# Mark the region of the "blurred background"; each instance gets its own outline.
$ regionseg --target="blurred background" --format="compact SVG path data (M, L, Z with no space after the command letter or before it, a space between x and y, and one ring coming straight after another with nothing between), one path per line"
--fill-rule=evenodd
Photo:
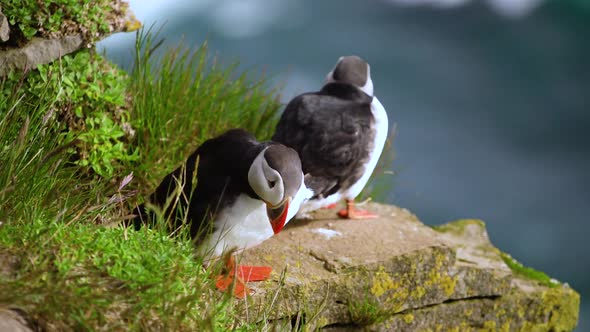
M577 331L590 331L590 259L589 220L590 210L590 0L558 0L363 0L185 0L181 1L131 0L131 8L146 26L166 23L161 33L169 47L181 42L196 47L207 39L211 51L227 63L240 60L241 68L267 72L276 84L284 84L282 99L285 103L298 94L319 89L325 76L341 55L357 54L370 62L376 94L388 112L391 126L396 125L394 173L394 186L381 200L410 209L426 224L438 224L461 218L485 219L492 242L522 262L569 284L582 294L581 320ZM135 34L119 34L99 43L110 59L126 68L130 66Z

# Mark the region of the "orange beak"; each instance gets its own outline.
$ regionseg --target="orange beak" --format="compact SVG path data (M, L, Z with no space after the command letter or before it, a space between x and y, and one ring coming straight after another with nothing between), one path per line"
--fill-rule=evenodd
M274 234L276 234L280 232L286 224L289 206L291 199L289 196L284 202L275 207L270 206L267 202L267 214L269 218L271 226L273 230Z

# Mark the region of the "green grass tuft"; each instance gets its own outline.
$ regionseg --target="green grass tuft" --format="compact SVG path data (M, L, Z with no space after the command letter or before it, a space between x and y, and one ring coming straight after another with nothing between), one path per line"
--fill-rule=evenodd
M350 300L348 304L348 308L351 321L359 327L382 323L392 316L395 312L393 310L384 308L383 306L366 296L363 300Z
M276 125L280 104L277 92L269 87L265 79L246 73L237 73L235 64L226 68L219 67L216 59L208 56L206 42L194 51L182 46L159 52L161 43L151 29L141 29L137 34L135 53L135 64L131 72L131 83L129 89L132 93L133 109L131 113L133 126L136 130L136 139L133 144L138 148L140 161L131 167L141 183L147 188L154 188L162 177L180 164L197 147L206 140L232 128L243 128L251 132L260 140L270 139Z

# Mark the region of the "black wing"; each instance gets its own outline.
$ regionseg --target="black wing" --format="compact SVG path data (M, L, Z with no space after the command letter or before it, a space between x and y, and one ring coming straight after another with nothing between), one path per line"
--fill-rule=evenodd
M233 129L215 138L206 141L189 157L185 163L166 176L149 199L150 203L164 209L167 200L174 199L165 212L166 218L177 228L183 221L182 217L186 212L186 221L191 224L191 235L194 237L205 234L211 227L210 221L213 219L219 208L232 202L240 192L247 192L251 190L247 183L247 170L249 166L248 160L255 155L259 145L254 136L242 129ZM146 217L145 207L141 205L136 211L139 215L135 224L153 218L153 216ZM180 189L179 185L184 185Z
M368 157L368 146L372 140L371 126L372 116L370 109L370 99L364 99L360 101L349 100L318 93L302 94L292 100L287 106L278 124L273 140L294 148L299 153L302 163L304 173L313 176L306 184L318 195L327 196L346 186L352 185L363 174L358 172L359 164L365 161Z

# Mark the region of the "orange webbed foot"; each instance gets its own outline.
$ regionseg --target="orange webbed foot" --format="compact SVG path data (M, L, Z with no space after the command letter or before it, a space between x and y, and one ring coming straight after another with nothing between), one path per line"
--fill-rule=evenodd
M252 291L246 284L246 282L250 282L267 280L272 272L272 268L267 266L250 266L240 265L236 266L233 256L226 257L225 271L227 272L222 275L217 276L215 285L217 289L226 292L234 282L233 295L238 298L244 298L252 293Z
M338 212L338 217L346 219L354 219L358 220L367 219L374 219L379 217L379 215L365 210L357 209L354 204L354 200L347 200L347 208L343 209Z
M240 298L240 299L244 298L252 293L252 290L239 278L235 278L235 284L233 288L233 294L236 298ZM217 276L217 279L215 285L217 289L223 292L227 291L232 288L230 287L234 281L234 276Z
M333 209L339 204L335 203L331 203L333 204L330 204L324 207L321 208L323 209Z

